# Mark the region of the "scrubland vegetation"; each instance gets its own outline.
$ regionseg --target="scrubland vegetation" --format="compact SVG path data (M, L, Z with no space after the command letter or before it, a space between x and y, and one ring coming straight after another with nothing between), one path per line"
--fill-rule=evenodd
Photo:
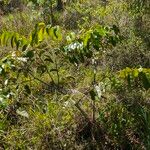
M144 0L64 0L1 0L0 3L0 150L150 150L150 0Z

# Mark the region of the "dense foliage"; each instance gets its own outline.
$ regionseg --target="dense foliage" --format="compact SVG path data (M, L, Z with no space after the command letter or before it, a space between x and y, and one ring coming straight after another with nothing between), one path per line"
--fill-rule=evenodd
M121 149L141 149L146 150L150 149L150 66L149 35L150 31L149 20L150 14L149 10L150 5L148 0L133 1L123 0L119 1L115 0L110 1L96 0L92 1L88 0L73 1L53 0L24 0L18 3L14 0L4 1L0 1L0 58L0 149L19 149L23 150L28 149L48 150L71 149L87 149L91 150L98 149L110 150Z

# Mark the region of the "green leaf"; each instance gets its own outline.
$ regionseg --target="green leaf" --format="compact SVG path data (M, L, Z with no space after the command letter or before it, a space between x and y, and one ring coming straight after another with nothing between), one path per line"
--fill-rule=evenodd
M42 27L38 32L38 42L42 42L44 38L44 29Z
M3 32L1 36L1 45L3 46L7 46L8 42L12 35L10 34L12 33L7 32Z
M92 30L90 30L90 32L89 30L83 38L83 44L86 48L87 47L90 41L92 33Z
M30 41L31 45L32 46L36 44L38 44L38 39L37 30L33 30L35 31L32 31L32 33L30 37Z
M30 58L30 59L34 57L34 51L31 50L27 52L25 56Z
M16 43L16 48L18 51L20 44L21 46L21 41L19 39Z
M15 45L15 40L14 42L15 37L14 34L11 38L11 47L13 48Z
M29 44L25 44L24 46L23 44L22 51L25 51L27 49L28 45Z
M140 72L136 69L134 69L132 73L133 73L134 78L138 77L139 73Z
M52 27L50 33L50 34L54 40L61 40L62 38L61 31L59 26L54 26L56 27Z
M96 32L101 36L103 37L107 35L108 31L104 28L100 26L96 28Z
M40 28L45 28L45 23L41 22L42 23L38 23L37 26Z
M51 30L51 26L49 25L47 25L45 29L48 36L50 36Z
M76 36L74 32L71 32L67 37L66 35L66 39L68 43L69 43L75 40L76 38Z

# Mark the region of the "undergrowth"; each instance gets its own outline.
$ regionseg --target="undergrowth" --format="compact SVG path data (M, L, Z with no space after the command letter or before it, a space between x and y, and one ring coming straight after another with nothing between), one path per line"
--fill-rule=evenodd
M50 1L23 1L21 5L15 5L16 9L2 13L0 21L0 121L0 149L12 150L19 149L24 150L28 149L47 150L51 149L54 150L64 149L68 150L75 149L92 150L97 149L112 150L121 149L146 150L150 149L150 91L150 76L149 27L149 20L148 1L144 1L140 3L132 1L130 2L123 0L119 2L115 0L107 3L96 0L94 1L85 0L83 1L66 1L61 11L57 9L57 5L56 1L48 2ZM3 8L0 12L5 11L10 7L10 2L3 4Z

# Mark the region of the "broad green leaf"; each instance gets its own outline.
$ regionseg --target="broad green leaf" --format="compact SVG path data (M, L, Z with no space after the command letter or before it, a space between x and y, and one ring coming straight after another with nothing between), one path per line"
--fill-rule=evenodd
M38 38L38 42L42 42L44 38L44 29L42 27L38 32L38 36L37 34Z
M21 43L20 38L16 43L16 48L18 51L20 44L21 46Z
M42 23L38 23L37 25L41 30L41 28L45 28L45 23L41 22Z
M101 27L97 27L96 30L97 33L98 31L99 35L101 35L103 37L107 35L108 31L105 29Z
M38 37L37 32L38 31L34 30L31 35L30 37L30 41L31 45L32 46L38 43Z
M51 32L51 26L47 25L49 26L46 26L45 30L48 36L50 36Z
M34 57L34 51L31 50L27 52L25 56L30 58L30 59Z
M62 38L61 31L59 26L54 26L56 27L52 27L50 31L50 35L51 35L53 40L61 40Z
M11 40L11 47L13 48L15 45L15 40L14 42L15 36L16 35L12 35Z
M11 33L7 32L3 32L1 36L1 42L0 42L2 46L7 46L8 42L11 38L12 34L11 36Z
M139 72L137 69L134 69L132 73L135 79L137 76L138 78Z
M24 46L23 44L22 51L25 51L27 49L28 45L29 44L25 44Z
M89 43L91 38L91 36L93 31L91 29L90 32L89 30L83 38L83 43L86 48Z

